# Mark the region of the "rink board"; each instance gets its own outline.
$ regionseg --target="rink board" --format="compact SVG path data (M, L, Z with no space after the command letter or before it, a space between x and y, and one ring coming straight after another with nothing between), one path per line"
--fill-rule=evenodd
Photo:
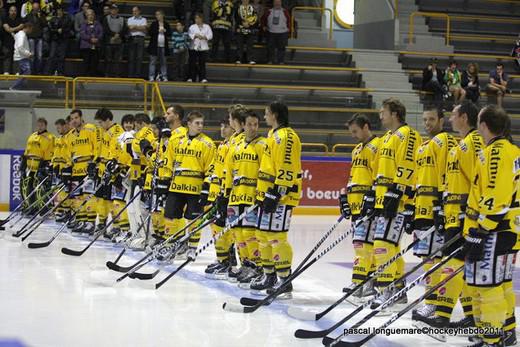
M349 158L326 157L314 156L306 156L302 158L302 173L303 177L302 198L299 206L295 211L296 214L338 214L338 201L339 195L346 185L351 163ZM20 150L0 150L0 169L2 173L0 179L0 211L5 211L14 209L21 200L20 189L20 180L19 167L21 160L20 156L24 152Z

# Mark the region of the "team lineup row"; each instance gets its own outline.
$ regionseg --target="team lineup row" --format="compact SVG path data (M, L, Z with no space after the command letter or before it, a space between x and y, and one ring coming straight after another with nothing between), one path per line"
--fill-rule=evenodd
M67 223L72 232L100 235L135 249L162 249L158 259L168 261L180 256L195 259L200 238L201 220L213 229L217 261L206 268L207 277L238 282L239 287L287 298L291 297L293 278L300 273L300 265L291 276L292 250L287 238L293 207L298 205L302 184L299 136L290 128L287 106L276 102L266 107L264 119L271 128L266 139L258 134L259 117L240 104L229 107L229 119L222 121L221 134L224 141L217 147L203 132L204 116L195 110L188 115L184 127L184 110L178 105L169 107L164 117L149 118L143 114L136 115L134 132L114 123L112 113L106 109L97 110L95 117L98 126L84 122L81 111L73 110L68 119L57 121L58 138L47 132L45 120L38 120L39 130L30 136L22 162L27 214L34 214L38 207L36 192L53 177L53 186L57 188L56 220ZM423 258L427 296L424 305L411 314L417 325L448 328L451 314L459 296L466 318L454 325L495 328L487 335L471 337L476 346L512 345L516 343L512 276L517 245L519 209L517 196L520 167L520 152L508 137L510 118L502 109L489 106L480 111L469 101L454 107L450 122L461 138L460 142L443 130L443 113L438 110L425 111L423 118L430 139L422 142L421 135L405 123L406 109L398 99L388 99L383 102L379 117L388 132L381 138L373 136L366 116L356 114L349 122L349 129L360 142L352 154L352 165L346 192L340 199L342 218L352 218L355 256L351 286L343 290L375 310L388 307L387 302L406 303L404 264L400 242L403 231L415 235L414 254ZM127 209L129 196L140 199L153 225L153 232L130 231Z

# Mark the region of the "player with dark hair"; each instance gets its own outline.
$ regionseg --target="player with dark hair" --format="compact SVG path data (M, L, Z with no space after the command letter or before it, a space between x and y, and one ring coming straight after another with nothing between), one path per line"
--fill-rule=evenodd
M378 149L380 145L380 138L374 135L371 130L371 126L368 118L363 114L355 114L347 123L349 129L353 137L359 142L352 152L352 165L350 171L350 175L346 187L345 193L340 195L340 211L345 219L351 218L351 222L355 223L358 219L362 218L361 211L363 197L372 187L377 167L377 159ZM371 273L375 271L375 267L373 249L373 240L376 223L374 219L370 219L357 227L354 231L353 238L354 256L352 276L352 284L343 290L345 292L350 292L360 283L366 280ZM373 287L373 281L370 281L362 288L353 293L353 296L357 298L365 298L375 294Z

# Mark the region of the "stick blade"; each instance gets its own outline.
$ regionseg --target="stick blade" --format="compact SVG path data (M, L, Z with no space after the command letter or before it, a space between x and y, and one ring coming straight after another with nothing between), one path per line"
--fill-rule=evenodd
M70 249L66 247L63 247L61 250L62 253L67 255L74 256L80 256L82 255L84 251L78 251Z
M227 302L223 304L223 309L228 312L243 313L245 313L245 308L241 305L234 304L232 303L227 303Z
M316 321L318 320L318 316L315 312L305 310L299 307L298 307L290 306L287 311L288 315L294 318L305 321Z
M345 341L341 341L335 342L334 346L347 347L358 347L363 345L366 341L363 340L351 342ZM322 339L322 344L326 346L330 346L335 340L336 339L326 336Z
M0 226L0 231L5 231L6 230L5 226L1 225L3 226Z
M150 280L154 278L160 271L159 269L151 273L141 273L135 272L129 275L129 278L143 280Z
M107 268L114 271L124 273L128 272L131 269L128 267L123 267L111 261L107 261L106 264Z
M28 248L32 249L43 248L49 246L52 241L46 241L48 242L38 243L34 243L32 242L27 245L28 247Z
M261 300L255 299L253 298L243 297L240 299L240 303L245 306L254 306L260 303Z
M316 331L312 331L303 329L299 329L295 331L294 336L297 338L306 339L321 338L325 337L328 333L328 331L326 330Z

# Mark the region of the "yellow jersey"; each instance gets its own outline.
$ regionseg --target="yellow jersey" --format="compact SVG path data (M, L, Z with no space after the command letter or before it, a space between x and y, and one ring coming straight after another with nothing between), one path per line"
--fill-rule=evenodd
M98 176L102 178L105 171L105 167L107 162L113 159L118 159L120 154L120 146L118 142L118 138L124 133L124 129L118 124L114 123L110 128L103 132L102 137L100 149L100 154L98 158L99 165L98 168Z
M146 140L152 145L156 139L152 129L146 125L134 134L134 138L131 145L132 151L132 161L130 175L130 180L137 180L142 174L148 162L148 160L142 152L141 154L141 141Z
M226 158L229 148L229 139L225 139L218 147L213 162L210 167L209 173L208 180L210 184L208 200L209 202L215 201L220 194L223 193L224 181L224 166Z
M53 155L55 140L55 136L47 131L45 131L40 133L39 132L35 132L30 135L27 141L27 144L23 156L27 163L27 167L31 173L37 171L41 161L50 161Z
M377 169L377 156L381 140L379 137L374 136L365 143L360 143L352 150L352 159L350 173L346 189L347 199L353 215L359 215L361 212L361 207L364 195L368 191L372 188L375 172Z
M82 125L80 129L73 129L68 139L70 153L68 154L71 159L72 165L72 177L84 176L88 174L87 169L89 163L96 161L99 147L99 129L93 124L88 123Z
M280 128L270 130L266 141L266 145L260 166L258 175L257 200L263 201L267 191L276 186L286 188L286 193L280 198L280 205L297 206L301 198L302 183L301 164L301 144L300 139L296 132L290 127L278 127Z
M205 179L209 174L211 164L216 150L214 142L206 135L201 133L194 137L186 136L180 139L176 148L173 159L173 176L169 191L172 192L199 195L201 191L202 185Z
M65 134L59 136L55 138L55 142L53 155L51 161L53 168L59 172L61 172L61 169L71 166L71 161L67 154L71 152L68 148L69 144L67 137L72 133L73 129L71 129Z
M229 205L233 206L238 205L254 205L257 193L258 176L261 162L267 143L264 137L259 136L249 142L245 139L235 146L233 153L227 165L225 181L226 187L231 187L231 191L229 197Z
M446 185L444 193L444 208L446 223L444 228L457 228L462 226L463 215L467 205L467 200L469 195L472 175L478 156L478 152L484 147L483 140L476 130L472 129L465 137L459 141L458 145L452 148L449 152L447 161L446 176Z
M417 176L415 190L415 219L422 219L433 220L433 209L435 200L438 207L442 204L442 196L446 183L446 165L449 151L457 145L456 139L451 135L445 132L441 132L431 139L426 141L419 147L416 157L416 166Z

